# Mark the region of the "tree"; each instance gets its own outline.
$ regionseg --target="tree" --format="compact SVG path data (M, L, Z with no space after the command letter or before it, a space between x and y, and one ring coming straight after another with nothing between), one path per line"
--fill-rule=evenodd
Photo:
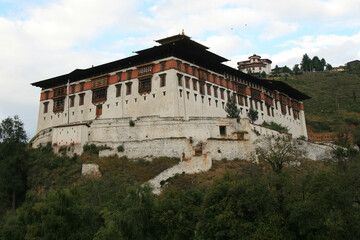
M297 74L295 75L300 74L300 71L299 64L295 64L292 71L295 73L293 74Z
M292 72L290 68L285 65L283 68L283 73L290 73L291 75Z
M291 136L281 136L274 138L266 138L264 142L261 142L261 147L256 147L256 153L258 156L259 160L265 161L271 165L273 171L279 174L282 170L284 166L295 162L303 155L303 151L299 150L299 142L294 141Z
M306 53L303 56L301 63L301 67L302 71L307 72L312 71L312 61Z
M25 174L26 172L25 165L26 153L25 149L27 137L24 129L23 128L23 123L19 120L18 116L14 116L14 118L9 117L3 120L0 125L0 196L5 203L11 198L11 208L14 210L16 206L16 201L17 197L23 197L26 189L26 178Z
M249 117L251 123L254 123L258 118L258 111L253 109L254 108L250 108L248 113L248 117Z
M226 105L225 110L227 113L227 118L236 118L237 120L238 123L240 119L239 113L240 115L240 109L237 108L236 100L234 94L229 100Z
M323 57L320 61L321 61L322 67L322 71L325 69L326 65L326 61Z
M328 63L326 66L326 70L329 71L333 69L332 65Z
M260 75L261 78L266 78L267 75L266 75L265 71L262 71Z
M276 65L274 69L273 69L275 74L278 74L280 71L278 65Z
M318 56L314 56L312 60L312 64L313 70L314 68L316 72L318 72L323 71L323 67L322 63L319 58Z
M23 127L23 123L22 122L18 117L19 116L15 115L14 118L9 117L5 119L1 122L0 129L0 142L22 143L25 143L27 139L26 133Z

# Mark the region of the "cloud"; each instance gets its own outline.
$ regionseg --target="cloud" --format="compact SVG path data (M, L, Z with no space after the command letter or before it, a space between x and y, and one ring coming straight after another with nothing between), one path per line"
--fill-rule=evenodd
M323 58L334 66L342 65L349 61L359 58L360 54L360 32L359 32L351 36L348 36L331 34L327 35L311 36L303 36L296 40L287 43L290 48L273 55L270 57L273 61L273 64L292 66L297 63L301 61L303 54L307 53L310 57L317 56Z
M360 23L360 2L356 0L305 0L301 1L263 0L185 0L181 2L173 0L148 0L144 1L106 0L54 0L50 1L40 0L33 1L17 0L16 4L22 7L22 11L0 18L0 82L3 86L0 91L0 119L18 113L22 119L26 119L27 129L34 133L37 120L38 102L40 89L32 87L29 83L70 72L76 68L85 68L132 55L132 51L154 46L154 40L180 33L183 28L187 35L209 47L211 51L232 60L228 64L236 68L236 61L246 60L253 52L272 60L274 64L291 66L301 61L302 54L307 53L312 56L317 55L324 58L335 66L360 57L360 32L356 32ZM292 40L282 40L291 35ZM307 32L317 33L310 36Z
M210 47L210 51L223 56L226 58L226 56L231 56L248 48L252 45L251 44L248 40L245 40L240 37L236 35L233 35L225 34L223 35L216 35L208 37L203 43L206 46Z

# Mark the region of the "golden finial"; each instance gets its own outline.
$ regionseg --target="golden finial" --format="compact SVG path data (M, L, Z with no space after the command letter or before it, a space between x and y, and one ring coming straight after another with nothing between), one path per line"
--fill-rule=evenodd
M184 29L182 29L182 35L186 35L184 33Z

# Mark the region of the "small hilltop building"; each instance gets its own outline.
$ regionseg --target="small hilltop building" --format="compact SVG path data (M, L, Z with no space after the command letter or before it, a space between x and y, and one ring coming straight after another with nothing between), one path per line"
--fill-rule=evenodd
M243 61L238 62L238 69L243 72L246 73L250 72L253 73L259 73L265 72L267 75L270 74L271 70L271 65L272 61L268 59L262 59L261 56L254 54L253 55L249 57L249 60Z
M184 34L180 34L155 41L160 45L139 51L133 56L85 69L77 69L67 74L32 83L32 85L41 88L37 133L32 143L34 147L50 142L57 148L64 146L73 147L75 153L81 153L85 143L105 144L115 150L118 145L123 146L124 154L130 157L159 156L181 156L185 159L198 154L210 154L216 158L230 158L234 155L244 152L249 148L249 142L239 143L239 141L248 141L251 137L251 132L256 126L249 123L246 116L250 108L256 109L260 116L255 124L272 121L287 127L294 137L307 136L303 101L309 97L283 82L259 79L223 64L227 59L209 51L207 47L195 41ZM242 119L239 124L233 119L228 119L225 109L226 103L234 95Z

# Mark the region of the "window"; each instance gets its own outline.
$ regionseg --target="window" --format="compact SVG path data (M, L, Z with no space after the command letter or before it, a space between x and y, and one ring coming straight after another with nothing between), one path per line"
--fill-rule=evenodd
M283 115L286 115L287 110L286 109L286 105L282 104L281 105L281 111Z
M84 95L86 94L82 93L84 94L79 94L79 105L83 105L84 103Z
M212 80L213 78L213 83L216 83L216 75L213 75Z
M119 84L115 86L116 88L116 97L120 97L121 95L121 86L123 85Z
M160 77L160 87L165 87L166 85L166 74L161 74Z
M115 75L117 75L117 82L121 82L122 80L122 72L119 72Z
M199 72L199 79L205 81L207 80L208 76L208 72L207 72L204 70L200 69Z
M205 93L205 82L203 81L199 81L199 84L200 94L204 95Z
M192 67L192 74L193 76L197 76L197 71L196 67Z
M147 77L139 79L139 85L138 92L141 94L150 93L151 91L151 77Z
M252 98L260 101L261 99L261 91L251 88L251 96Z
M222 136L226 136L226 126L219 126L220 135Z
M224 89L220 89L221 97L221 99L224 99Z
M92 97L92 101L93 103L97 103L106 101L107 95L107 87L103 87L105 88L100 88L93 90Z
M244 104L243 100L243 96L239 95L238 96L238 104L243 106Z
M127 84L126 82L126 88L127 86L126 93L128 95L132 94L131 93L132 87L132 82L128 82Z
M150 65L143 66L138 68L138 75L141 76L145 75L152 74L153 69L153 65L152 64Z
M46 91L45 94L45 100L48 100L49 98L49 91Z
M60 97L64 97L66 94L66 87L62 87L54 89L54 93L53 97L55 98Z
M74 103L75 97L74 95L72 96L70 96L70 107L74 107Z
M70 88L70 93L73 94L75 93L75 85L71 85Z
M190 86L190 78L186 76L185 77L185 82L186 88L188 88L189 90Z
M132 78L132 70L128 70L130 71L127 71L127 80L133 79Z
M85 83L83 82L81 83L80 84L80 91L84 91L84 87Z
M193 79L193 90L196 91L197 91L197 80Z
M217 98L218 96L218 87L214 86L213 89L214 87L214 97Z
M57 98L53 100L54 102L53 110L56 114L56 112L60 112L64 110L64 102L65 98L63 97L59 98Z
M209 84L207 84L207 94L211 96L211 85Z
M94 79L91 81L92 87L92 89L100 88L108 86L108 76L104 76L106 77L102 77Z
M187 64L185 64L185 73L189 73L189 65Z
M181 70L181 62L179 61L177 61L177 68L180 72Z
M166 61L162 61L164 62L160 62L161 67L161 71L167 70L166 69Z
M182 86L182 76L184 75L180 74L177 74L178 78L178 86Z
M44 109L43 113L47 113L48 111L48 106L49 102L44 102L43 105L44 105Z

